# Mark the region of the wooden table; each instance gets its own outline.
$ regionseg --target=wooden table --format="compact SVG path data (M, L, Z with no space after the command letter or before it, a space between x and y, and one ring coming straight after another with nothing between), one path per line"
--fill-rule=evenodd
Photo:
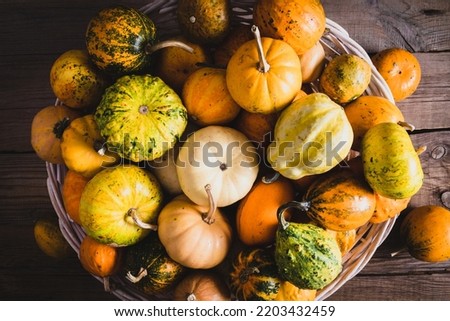
M55 215L46 187L47 175L44 162L37 158L30 145L30 126L32 118L39 109L55 101L49 83L49 71L53 61L66 50L84 47L84 32L90 18L99 10L108 5L110 1L73 0L69 1L51 0L0 0L0 95L2 102L0 109L0 203L0 300L117 300L114 296L104 292L101 284L82 269L76 257L58 262L44 255L36 246L33 235L33 224L37 218ZM450 189L450 110L450 0L408 0L398 1L384 0L374 1L352 0L340 1L322 0L327 16L343 26L355 40L371 54L390 47L403 47L415 53L421 64L423 73L421 84L414 95L398 104L408 121L417 127L412 136L415 145L427 145L427 151L420 156L426 176L423 188L411 201L411 207L429 204L443 205L441 195ZM329 299L334 300L450 300L450 262L433 264L417 261L404 252L392 258L389 253L397 249L399 231L395 228L364 269ZM147 1L114 1L139 8Z

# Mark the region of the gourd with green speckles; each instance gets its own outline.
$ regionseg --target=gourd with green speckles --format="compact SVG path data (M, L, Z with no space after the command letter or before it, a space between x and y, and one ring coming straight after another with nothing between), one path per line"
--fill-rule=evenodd
M109 149L114 151L123 157L132 161L149 161L162 156L165 152L174 147L187 126L187 112L179 96L159 78L149 75L127 75L120 78L111 86L107 88L99 105L94 115L102 136L105 140Z
M419 191L423 183L424 175L419 157L406 130L401 126L395 123L386 122L376 125L367 131L363 138L361 154L365 178L374 191L383 196L395 199L403 199L411 197Z
M339 275L342 270L342 256L336 240L332 235L322 228L312 224L288 222L284 219L284 213L286 209L282 207L278 211L277 215L279 221L279 225L276 236L275 249L275 261L277 265L279 273L283 279L302 289L320 290L329 284Z

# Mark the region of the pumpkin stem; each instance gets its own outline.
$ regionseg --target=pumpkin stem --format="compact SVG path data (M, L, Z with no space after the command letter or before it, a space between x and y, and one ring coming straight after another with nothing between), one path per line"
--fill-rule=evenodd
M256 273L260 273L260 270L256 267L250 267L252 268L247 268L242 271L239 276L240 283L242 283L242 284L247 282L249 278L249 276Z
M277 215L279 228L281 228L284 230L289 226L289 222L286 221L284 217L284 212L290 208L294 208L298 209L302 211L306 211L309 210L310 206L310 202L306 202L290 201L280 206L277 211Z
M203 217L203 221L209 224L211 224L215 221L213 217L214 214L217 208L216 202L215 202L211 192L211 186L212 185L208 184L204 187L208 196L209 204L209 209L207 213L203 214L202 219Z
M418 146L420 147L416 148L416 152L418 156L419 156L427 150L427 146L426 145L424 146Z
M138 282L148 274L147 269L144 269L142 266L139 271L137 276L132 275L131 271L128 271L126 275L126 278L133 283L137 283Z
M265 184L269 184L275 182L280 176L279 172L275 172L270 176L268 176L264 175L261 180Z
M401 121L400 120L397 124L401 126L406 130L411 131L411 132L415 130L415 126L412 124L407 122Z
M104 156L106 152L106 147L103 141L97 140L95 140L93 146L94 149L99 155Z
M56 138L61 139L62 136L65 129L69 126L70 122L70 118L66 117L56 123L53 128L53 130L52 130L56 137Z
M194 293L189 293L189 294L186 298L187 301L197 301L197 299Z
M189 52L189 53L193 53L194 49L188 45L181 41L173 40L165 40L153 45L148 44L146 47L145 52L150 55L151 54L161 49L168 47L177 47L185 50Z
M146 229L156 231L157 229L157 225L144 222L138 217L136 208L131 208L127 211L127 215L131 216L135 224L142 228L142 229Z
M251 30L255 37L257 44L258 53L259 59L259 65L258 70L263 73L265 73L269 71L270 67L264 55L264 54L261 37L259 29L256 25L252 25Z

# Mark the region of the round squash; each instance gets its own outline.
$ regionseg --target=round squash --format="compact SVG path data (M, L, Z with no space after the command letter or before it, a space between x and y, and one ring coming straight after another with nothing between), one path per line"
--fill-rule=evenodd
M231 301L231 295L230 290L222 277L217 273L211 270L193 270L178 283L173 292L173 300L178 301Z
M224 40L217 45L214 51L214 64L222 68L226 68L227 65L232 56L241 45L250 40L254 39L250 26L241 24L236 25L232 27L232 28Z
M53 217L44 217L38 219L34 224L33 231L34 237L37 245L42 252L48 256L58 260L64 259L68 257L74 253L70 245L64 237L61 231L58 220Z
M134 162L152 160L161 156L168 150L173 147L185 130L187 123L187 112L179 96L159 78L149 75L132 75L120 77L112 86L107 88L94 116L101 133L109 149L116 152L121 156Z
M228 206L242 199L250 190L258 174L258 156L255 146L241 133L233 128L221 126L208 126L200 129L191 134L184 143L179 153L176 164L179 183L185 195L195 203L204 206L208 206L210 201L208 195L205 191L205 186L210 185L212 196L218 207Z
M407 214L400 226L400 234L406 245L408 252L415 258L422 261L431 262L440 262L450 260L450 211L442 206L430 205L425 205L413 209Z
M322 44L318 41L313 47L308 50L303 54L299 56L301 64L302 74L302 83L309 83L313 82L319 78L325 66L325 52Z
M63 105L50 105L41 109L34 115L31 126L31 144L38 157L47 162L55 164L63 164L64 160L62 156L60 143L64 131L73 119L75 119L81 116L77 111Z
M106 167L111 166L117 163L119 159L118 154L109 150L106 146L92 114L89 114L72 121L63 134L61 141L61 150L65 165L70 169L88 178L92 177L97 173Z
M284 41L266 37L261 37L257 26L252 26L252 31L255 35L256 39L247 42L240 46L230 59L227 66L226 73L226 80L229 91L234 100L244 109L250 112L262 113L267 114L282 110L291 102L302 85L301 65L299 58L293 49Z
M158 217L158 234L162 244L171 258L186 267L196 269L208 269L216 266L222 262L225 258L231 245L232 233L232 229L227 219L216 206L215 202L211 194L209 187L207 186L204 193L208 195L210 202L209 207L201 206L196 204L191 201L183 194L176 197L164 206Z
M405 99L413 94L419 86L421 79L421 65L415 55L403 48L388 48L372 56L372 61L377 70L386 82L392 93L395 101L400 101Z
M79 209L81 196L84 189L89 180L90 179L74 171L69 169L64 176L64 180L61 192L62 199L64 204L64 207L69 217L77 224L82 225L79 217Z
M242 132L244 135L257 144L261 146L267 146L271 142L272 138L272 132L275 126L276 122L278 118L278 113L265 114L259 113L253 113L242 109L238 116L236 118L234 124L235 128Z
M98 173L86 184L80 200L80 220L83 228L87 234L102 243L119 247L132 245L140 241L150 233L150 229L157 229L154 225L157 221L157 217L162 206L163 197L162 190L159 183L151 173L134 165L121 164L121 166L104 169Z
M134 286L145 294L157 297L162 295L166 297L169 290L172 290L176 283L182 279L186 271L185 267L171 259L164 248L159 239L157 233L152 233L139 243L129 246L126 250L123 267L126 279Z
M282 177L274 181L267 183L263 180L257 181L247 195L240 201L236 214L236 227L238 236L241 241L248 246L267 245L272 244L275 240L275 236L278 224L277 215L277 210L281 205L294 199L295 195L293 187L290 181Z
M294 1L284 0L266 0L264 1L257 1L253 13L253 22L260 27L263 36L282 40L292 46L298 55L304 54L308 50L314 46L324 33L326 24L326 18L324 9L321 2L317 0L298 0Z
M182 100L192 121L200 126L215 125L224 125L231 122L237 116L241 109L239 105L232 98L228 90L226 82L226 69L207 67L203 67L191 73L184 83L182 93Z

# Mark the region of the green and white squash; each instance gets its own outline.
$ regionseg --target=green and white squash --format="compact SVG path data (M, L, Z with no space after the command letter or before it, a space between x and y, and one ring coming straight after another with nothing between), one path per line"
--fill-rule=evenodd
M150 161L159 157L174 146L186 128L188 119L187 111L178 95L159 78L149 75L127 75L120 78L111 86L106 89L101 101L94 115L102 136L105 140L109 149L113 150L123 157L132 161Z

